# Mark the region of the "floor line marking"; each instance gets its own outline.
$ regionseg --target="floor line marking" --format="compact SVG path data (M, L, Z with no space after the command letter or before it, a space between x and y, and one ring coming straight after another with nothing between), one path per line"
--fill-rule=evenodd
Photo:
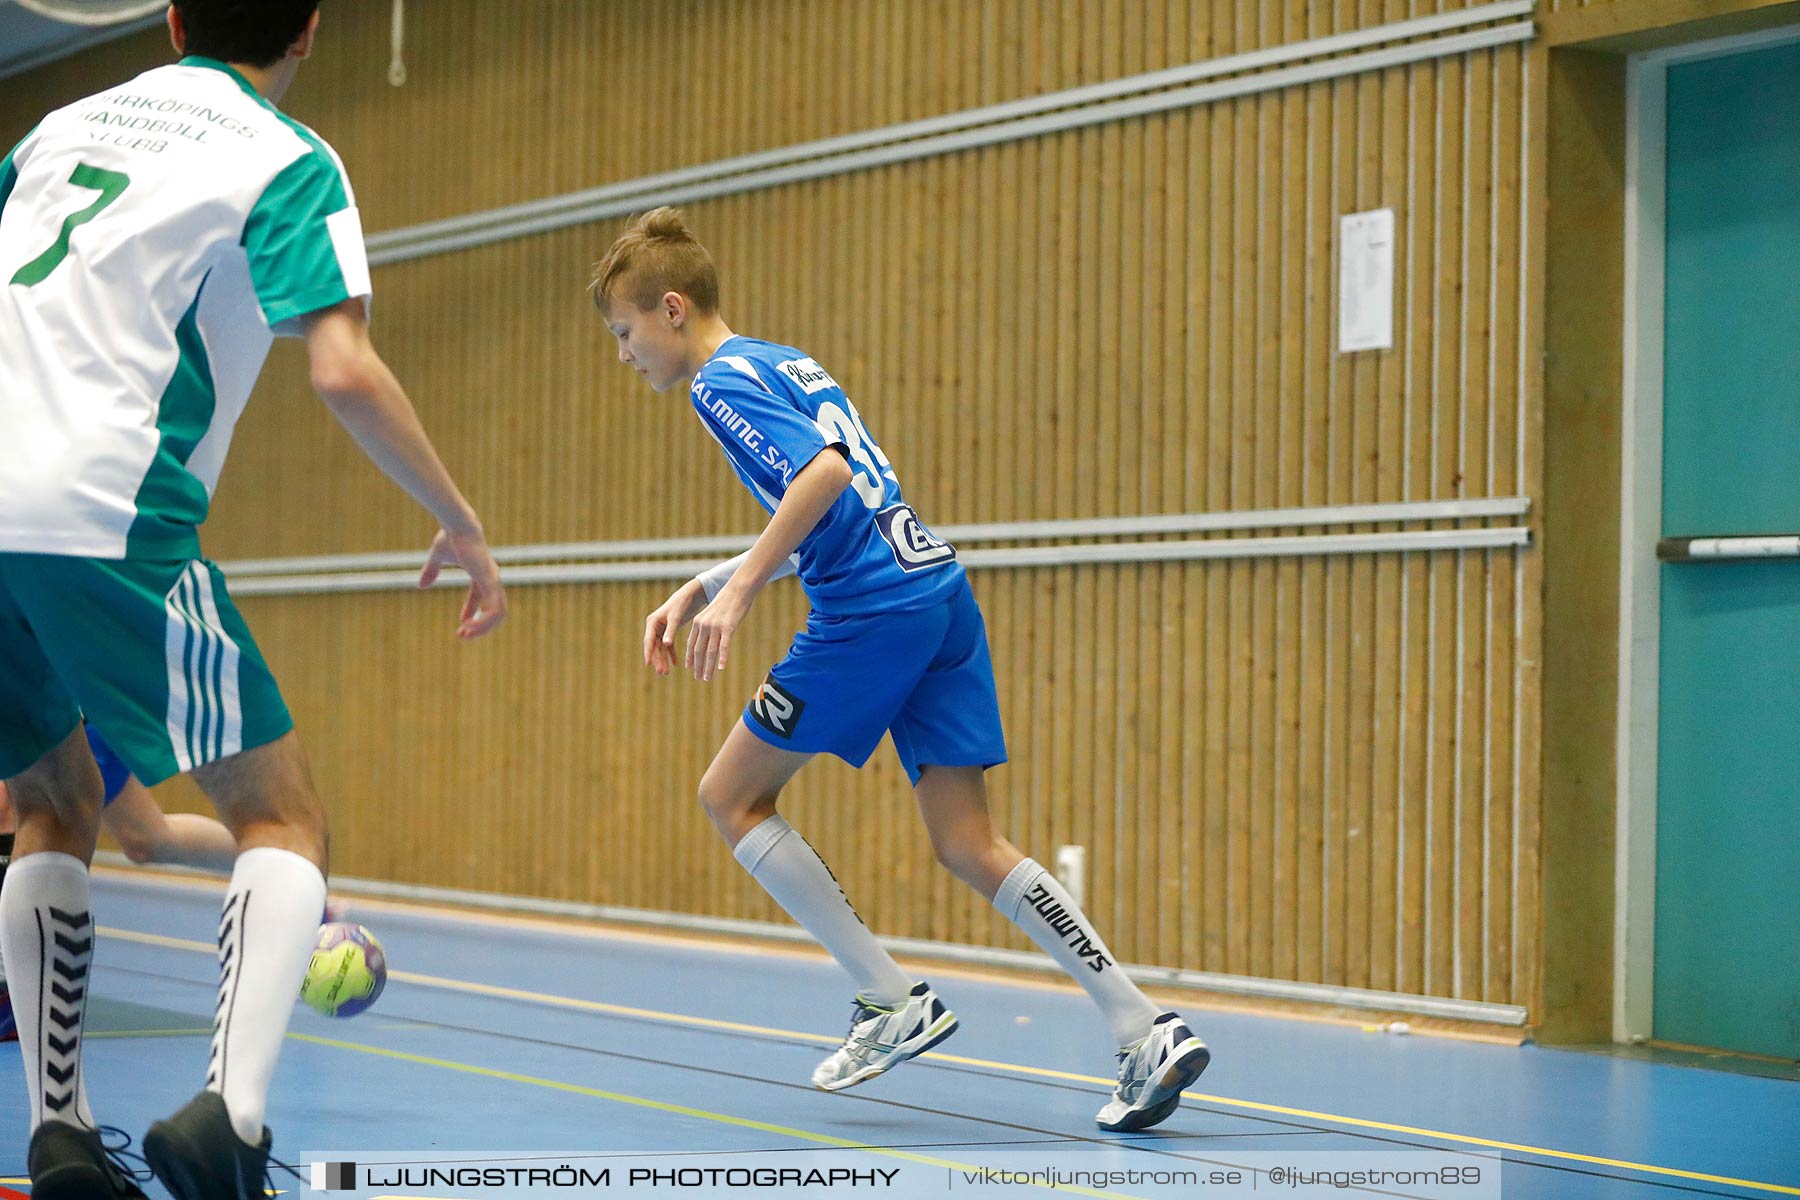
M832 1135L555 1080L546 1079L462 1062L314 1035L289 1032L289 1039L516 1083L520 1083L780 1135L836 1148L864 1152L951 1170L981 1172L981 1166L890 1149ZM1140 1200L1122 1193L1070 1186L1045 1184L1045 1189L1113 1200Z
M1782 1195L1800 1196L1800 1187L1737 1178L1431 1129L1188 1091L1183 1093L1185 1099L1228 1107L1429 1138L1441 1141L1622 1169L1647 1174L1719 1184ZM505 999L516 999L556 1007L634 1017L690 1027L772 1036L818 1044L837 1045L841 1038L620 1005L410 972L390 971L390 978L421 986ZM1094 1084L1111 1089L1114 1079L929 1051L921 1058L1020 1075ZM100 934L143 944L215 954L218 948L211 943L101 926Z
M779 957L801 962L832 963L829 953L815 943L779 938L760 931L716 932L648 927L623 918L562 915L398 898L360 892L353 887L343 893L361 909L402 914L443 925L486 924L501 928L519 928L597 942L616 941L745 957ZM1367 1014L1348 1015L1304 1001L1286 1001L1210 991L1167 980L1153 980L1143 985L1148 995L1178 997L1182 1005L1204 1012L1254 1016L1263 1019L1365 1029ZM1079 983L1064 976L1001 964L986 964L937 957L928 949L896 951L898 960L926 965L927 974L1068 996L1083 996ZM163 865L129 866L94 864L94 873L110 882L207 893L221 899L226 880L193 869ZM1525 1040L1521 1028L1474 1023L1423 1026L1415 1017L1414 1035L1441 1039L1518 1047Z

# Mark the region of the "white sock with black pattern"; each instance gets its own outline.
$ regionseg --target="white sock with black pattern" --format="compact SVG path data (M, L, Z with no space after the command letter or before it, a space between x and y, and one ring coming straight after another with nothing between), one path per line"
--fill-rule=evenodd
M1001 884L993 900L994 906L1059 963L1086 991L1100 1009L1120 1047L1128 1046L1147 1035L1160 1011L1118 967L1110 950L1074 901L1053 875L1028 856L1015 866Z
M326 895L325 879L312 861L287 850L259 846L240 853L230 881L219 927L220 982L206 1089L222 1095L238 1136L251 1146L260 1144L269 1087L298 992L318 937L319 917Z
M886 1008L905 1003L914 983L879 944L849 902L837 880L811 846L778 814L757 825L733 848L736 859L795 921L823 945L856 981L860 995Z
M82 1062L82 1037L94 939L88 869L79 859L59 852L38 852L11 862L0 890L0 954L10 966L9 985L30 1096L30 1130L51 1119L92 1128L95 1120L87 1099Z
M15 839L15 834L11 832L0 833L0 887L4 886L4 881L11 858ZM0 990L4 990L6 985L5 965L3 952L0 952Z

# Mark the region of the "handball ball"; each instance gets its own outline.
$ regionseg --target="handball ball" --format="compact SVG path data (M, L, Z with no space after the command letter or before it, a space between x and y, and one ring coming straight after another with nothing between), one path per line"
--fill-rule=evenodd
M321 926L313 955L301 987L300 997L309 1007L326 1016L349 1017L364 1011L379 997L388 978L384 951L379 941L362 924L333 922Z

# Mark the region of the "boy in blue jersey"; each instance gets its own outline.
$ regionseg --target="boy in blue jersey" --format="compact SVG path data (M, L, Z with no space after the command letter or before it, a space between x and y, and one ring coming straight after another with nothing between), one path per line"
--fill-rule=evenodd
M750 550L684 585L646 619L645 662L662 676L674 670L674 634L691 621L684 662L702 682L726 668L733 634L766 582L797 571L812 607L806 626L754 694L700 783L698 798L746 871L854 977L858 988L846 1041L813 1072L813 1085L829 1092L853 1086L920 1054L955 1031L957 1020L926 983L907 977L866 928L824 862L775 810L780 789L816 753L831 753L859 767L890 732L940 861L1027 933L1089 992L1121 1046L1118 1086L1096 1121L1110 1131L1145 1129L1167 1118L1209 1061L1209 1051L1175 1013L1160 1012L1120 970L1104 942L1056 879L993 830L983 771L1007 760L983 621L953 547L931 534L904 500L894 468L835 379L801 350L735 335L720 316L716 267L674 210L662 207L638 218L597 264L592 291L625 362L659 392L685 386L701 422L772 519Z

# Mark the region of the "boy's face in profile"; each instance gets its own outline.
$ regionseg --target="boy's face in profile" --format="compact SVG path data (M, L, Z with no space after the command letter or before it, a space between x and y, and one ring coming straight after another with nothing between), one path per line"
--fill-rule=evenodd
M687 300L677 293L667 293L658 309L644 310L627 300L614 299L607 304L604 313L607 325L617 341L619 360L635 370L660 394L693 375L693 370L688 361L687 339L683 335L687 314Z

